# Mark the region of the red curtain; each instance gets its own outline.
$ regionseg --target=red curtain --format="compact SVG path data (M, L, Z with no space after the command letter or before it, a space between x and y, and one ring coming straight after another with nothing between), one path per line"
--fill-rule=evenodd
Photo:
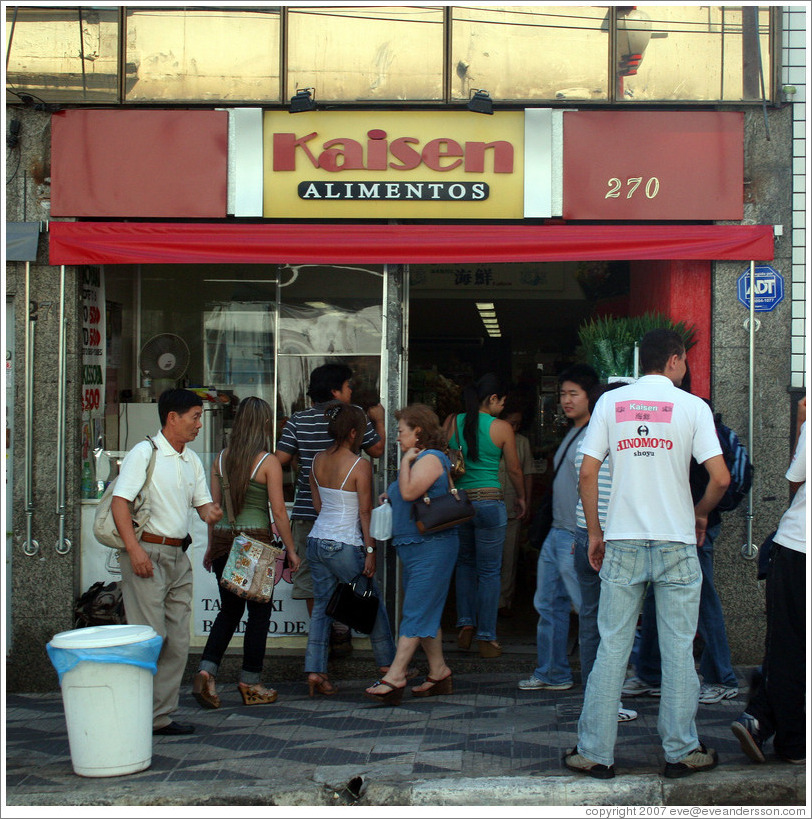
M588 260L686 259L770 261L773 257L773 227L769 225L591 225L416 224L328 224L124 222L53 222L49 224L51 265L102 264L288 263L297 264L467 263Z

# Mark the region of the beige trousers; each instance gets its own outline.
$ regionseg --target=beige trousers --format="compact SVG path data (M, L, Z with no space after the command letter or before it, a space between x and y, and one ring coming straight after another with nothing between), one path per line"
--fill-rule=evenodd
M157 544L141 543L153 563L153 576L145 579L134 574L129 557L124 550L120 555L123 600L128 624L149 625L164 639L153 680L153 729L161 728L172 722L171 714L178 708L179 689L188 659L193 576L190 560L181 548Z

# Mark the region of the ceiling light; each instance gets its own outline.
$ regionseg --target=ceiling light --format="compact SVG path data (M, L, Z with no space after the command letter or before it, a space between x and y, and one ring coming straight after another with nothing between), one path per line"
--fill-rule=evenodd
M490 302L476 302L476 306L478 310L495 310L495 305Z
M480 314L483 319L486 318L496 318L496 311L486 311L482 310L481 309Z

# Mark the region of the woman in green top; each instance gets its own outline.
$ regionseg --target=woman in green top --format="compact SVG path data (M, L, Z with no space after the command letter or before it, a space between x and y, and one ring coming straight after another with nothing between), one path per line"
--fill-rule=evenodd
M483 658L499 657L502 650L496 639L496 624L501 581L501 560L507 522L507 514L498 475L500 460L504 457L509 478L516 491L515 507L517 516L524 516L526 502L523 476L517 454L514 431L511 425L497 417L504 407L507 386L494 373L488 373L464 390L465 413L449 416L444 424L451 446L461 448L464 456L466 472L455 481L457 486L465 489L476 510L473 520L459 526L459 550L456 569L456 591L458 643L461 648L469 649L475 635Z
M222 477L226 475L235 520L233 529L225 518L216 526L209 526L209 544L203 560L204 567L216 574L222 606L212 626L193 685L193 696L203 708L220 708L220 699L215 688L215 680L221 659L243 615L247 602L248 614L243 645L243 665L238 688L246 705L268 704L277 700L277 692L262 685L260 681L273 602L261 603L243 599L219 585L236 530L265 543L271 543L269 509L270 505L277 530L285 546L291 571L298 569L299 561L294 545L283 495L282 470L279 461L269 450L272 415L270 405L259 397L249 397L240 402L227 448L213 462L211 476L211 495L224 507Z

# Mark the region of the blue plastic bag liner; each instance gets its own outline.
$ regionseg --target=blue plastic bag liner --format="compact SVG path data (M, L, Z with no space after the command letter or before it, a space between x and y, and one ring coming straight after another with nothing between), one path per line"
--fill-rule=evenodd
M163 640L151 627L142 625L112 625L91 627L58 633L46 645L46 650L58 674L60 685L64 674L81 662L118 663L135 665L149 670L154 675L157 671L157 662Z

